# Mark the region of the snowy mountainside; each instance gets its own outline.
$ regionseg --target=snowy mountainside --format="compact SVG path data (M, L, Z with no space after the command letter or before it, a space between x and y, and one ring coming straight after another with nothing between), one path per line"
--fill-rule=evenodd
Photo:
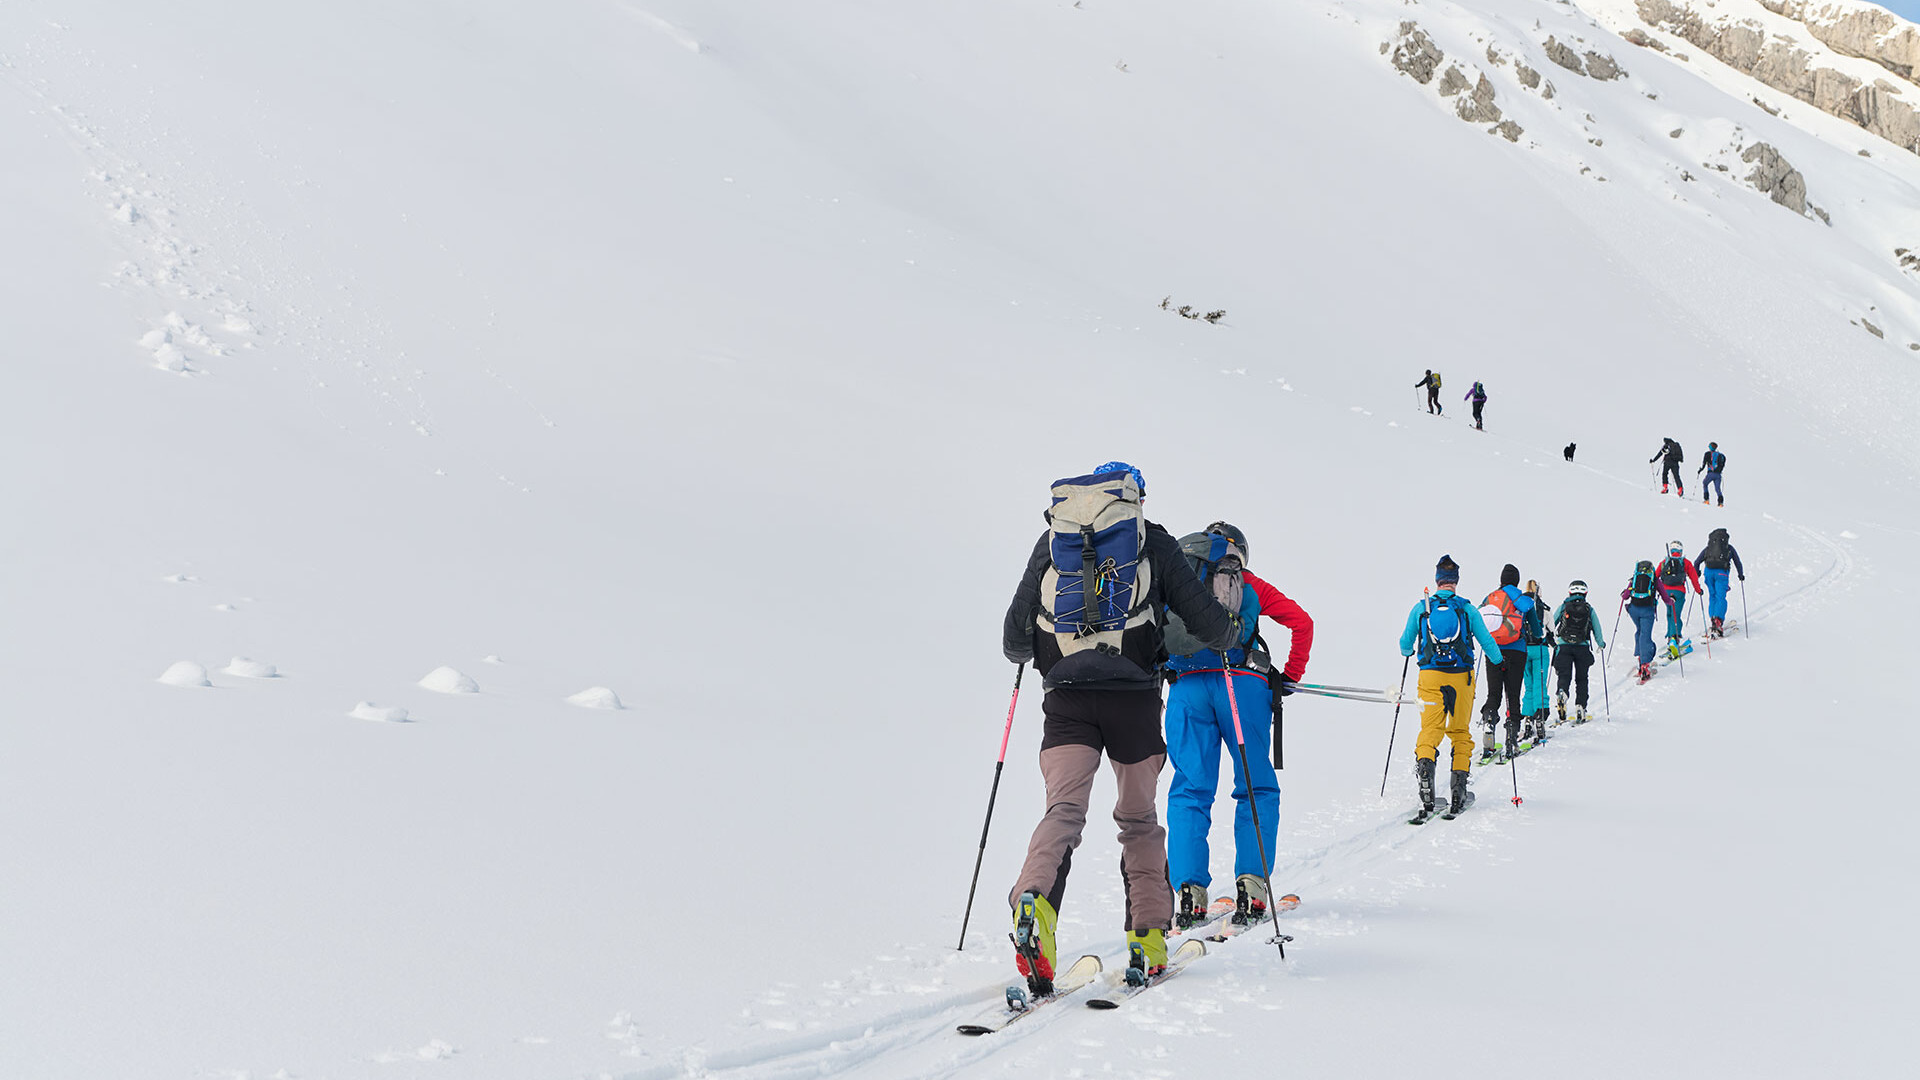
M1900 613L1913 588L1917 312L1899 259L1920 172L1909 154L1812 108L1759 109L1740 72L1626 47L1607 8L1558 5L985 0L953 8L608 0L540 10L514 3L73 5L26 1L0 10L9 363L4 707L0 1074L41 1077L435 1077L1196 1074L1270 1063L1380 1076L1427 1052L1435 986L1464 1001L1540 1001L1502 1053L1426 1062L1447 1075L1886 1071L1908 962L1896 820L1914 736L1901 724ZM1051 1016L1003 1040L955 1044L951 1022L1001 992L1004 891L1039 813L1037 692L1022 698L966 951L952 950L1007 695L997 627L1052 479L1118 456L1147 470L1151 515L1177 532L1226 516L1249 530L1262 571L1317 617L1312 679L1377 686L1399 677L1394 635L1443 550L1483 593L1506 560L1555 589L1576 575L1609 586L1668 539L1728 523L1748 562L1753 634L1643 688L1610 682L1613 717L1477 783L1489 812L1422 834L1401 825L1413 716L1401 715L1386 800L1378 798L1390 710L1314 702L1290 710L1278 881L1306 895L1287 967L1250 939L1115 1017ZM1062 949L1117 955L1121 888L1103 811L1095 810L1062 919ZM1652 494L1644 459L1666 434L1734 457L1725 512ZM1753 190L1742 152L1775 146L1831 225ZM1427 84L1392 65L1409 20L1444 54ZM1515 142L1455 119L1485 77ZM1608 56L1627 75L1600 80L1554 64L1546 40ZM1424 417L1411 386L1425 366L1447 373L1448 419ZM1486 433L1452 414L1475 378L1493 393ZM1751 903L1791 882L1799 910Z

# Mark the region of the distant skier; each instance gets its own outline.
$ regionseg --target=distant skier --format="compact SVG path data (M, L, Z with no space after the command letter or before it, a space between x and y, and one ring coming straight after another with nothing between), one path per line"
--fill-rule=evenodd
M1280 790L1270 753L1275 692L1284 697L1304 674L1312 645L1313 621L1301 607L1246 568L1250 548L1243 533L1231 524L1216 521L1204 531L1183 537L1179 543L1216 599L1238 613L1238 641L1223 655L1187 633L1177 614L1169 617L1165 632L1169 689L1165 717L1168 756L1174 770L1167 806L1169 881L1176 883L1175 926L1185 930L1206 918L1211 880L1208 842L1224 744L1233 777L1236 893L1235 921L1255 923L1267 915L1266 873L1261 854L1275 852ZM1257 629L1262 614L1288 628L1291 647L1286 664L1276 673ZM1238 753L1232 705L1237 704L1246 751L1245 769ZM1234 702L1225 693L1230 670L1234 679ZM1256 809L1260 835L1255 835Z
M1526 646L1522 706L1524 723L1519 741L1530 741L1536 745L1548 741L1547 724L1551 702L1549 684L1552 661L1552 635L1547 622L1548 612L1537 581L1529 580L1523 590L1531 605L1522 618L1522 643Z
M1164 654L1160 614L1170 606L1192 636L1217 649L1237 644L1236 617L1212 598L1171 536L1143 515L1144 480L1139 470L1123 462L1107 462L1086 475L1055 482L1048 529L1037 541L1004 621L1003 652L1014 663L1033 661L1045 680L1040 770L1046 789L1046 812L1032 835L1026 859L1011 893L1017 968L1037 997L1051 993L1057 955L1054 931L1074 848L1080 844L1093 783L1104 751L1114 771L1130 968L1145 976L1166 965L1165 931L1171 927L1173 906L1156 797L1157 780L1167 754L1161 731L1160 659Z
M1422 807L1420 822L1435 809L1434 782L1438 750L1443 734L1451 742L1452 754L1450 814L1464 811L1473 753L1473 738L1468 717L1474 697L1475 641L1488 652L1490 667L1502 653L1476 608L1455 594L1460 567L1446 554L1436 563L1436 591L1413 606L1400 639L1402 656L1413 657L1417 646L1420 672L1416 694L1423 703L1421 731L1416 744L1416 773Z
M1604 649L1605 643L1587 596L1588 586L1583 580L1574 580L1569 584L1567 597L1553 613L1553 625L1557 646L1553 662L1556 679L1555 697L1559 721L1567 720L1566 707L1570 677L1574 687L1575 724L1587 722L1588 672L1595 659L1588 639ZM1646 620L1647 660L1651 659L1651 612Z
M1729 567L1736 572L1740 581L1744 582L1744 568L1736 549L1731 545L1728 530L1724 528L1715 528L1710 534L1706 545L1694 560L1704 574L1708 598L1708 611L1711 621L1711 637L1724 637L1724 621L1727 610Z
M1649 459L1649 463L1664 460L1661 472L1662 494L1668 493L1669 489L1668 479L1671 475L1672 484L1679 488L1679 495L1684 497L1684 486L1682 480L1681 470L1685 455L1679 443L1671 438L1664 438L1662 449Z
M1704 594L1701 583L1693 563L1684 557L1682 541L1674 540L1669 543L1667 556L1660 564L1659 577L1663 599L1667 606L1668 621L1667 627L1669 657L1677 658L1683 653L1684 625L1684 608L1689 580L1696 595Z
M1495 757L1495 728L1499 719L1499 708L1503 695L1506 702L1505 746L1510 756L1518 744L1522 712L1521 701L1528 660L1527 647L1521 636L1524 618L1532 609L1534 602L1519 589L1519 572L1513 564L1506 564L1501 571L1501 585L1482 601L1480 613L1500 651L1488 655L1486 697L1480 716L1485 729L1480 761L1485 765Z
M1483 424L1482 413L1488 396L1481 382L1476 381L1468 394L1464 396L1462 400L1471 401L1474 425L1477 430L1483 430Z
M1660 590L1654 563L1649 560L1642 560L1637 563L1628 585L1621 593L1622 603L1635 624L1635 654L1638 662L1637 673L1640 681L1644 683L1653 676L1652 661L1654 657L1653 627L1658 608Z
M1425 388L1427 392L1428 413L1437 415L1443 413L1443 408L1440 401L1439 394L1441 386L1441 376L1431 369L1427 369L1424 378L1419 382L1415 384L1416 388Z
M1703 487L1703 503L1708 502L1708 490L1714 491L1718 496L1718 505L1724 506L1724 494L1722 486L1722 475L1726 462L1725 453L1717 451L1717 443L1710 442L1696 475L1705 472L1705 481Z

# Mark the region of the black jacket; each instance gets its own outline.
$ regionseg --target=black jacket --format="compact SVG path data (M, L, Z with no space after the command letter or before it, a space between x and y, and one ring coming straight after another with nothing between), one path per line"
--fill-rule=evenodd
M1678 469L1684 461L1684 454L1681 445L1670 439L1663 441L1662 449L1649 459L1649 463L1666 458L1666 463Z
M1160 667L1166 657L1160 623L1167 607L1180 616L1191 633L1215 648L1229 648L1237 639L1234 614L1218 603L1188 563L1177 541L1158 524L1146 523L1145 556L1152 570L1148 599L1162 615L1160 621L1128 631L1119 656L1111 657L1104 677L1066 681L1046 680L1045 686L1068 685L1075 689L1108 690L1158 689ZM1035 621L1042 602L1041 582L1051 560L1051 531L1039 536L1004 620L1003 653L1013 663L1033 661L1044 678L1062 657L1053 635L1040 633Z

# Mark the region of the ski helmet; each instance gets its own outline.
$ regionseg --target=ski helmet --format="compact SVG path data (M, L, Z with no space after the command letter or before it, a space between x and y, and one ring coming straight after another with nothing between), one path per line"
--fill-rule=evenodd
M1669 555L1678 555L1682 553L1684 549L1683 542L1677 539L1669 542L1667 547Z
M1102 474L1123 471L1130 473L1136 484L1142 499L1146 496L1146 488L1142 472L1136 467L1123 461L1116 460L1107 462L1098 466L1093 470L1094 474Z
M1243 565L1250 564L1250 547L1243 532L1235 526L1223 521L1216 521L1205 528L1206 533L1222 537L1239 549Z
M1588 590L1587 583L1582 580L1577 579L1569 583L1569 591L1570 595L1586 596Z

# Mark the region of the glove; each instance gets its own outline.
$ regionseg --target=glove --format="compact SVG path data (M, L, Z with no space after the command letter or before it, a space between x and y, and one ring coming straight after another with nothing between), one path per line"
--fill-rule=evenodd
M1280 693L1282 697L1288 696L1295 692L1295 688L1297 685L1297 680L1282 675L1279 680L1280 686Z
M1744 579L1744 574L1741 574L1737 576L1739 581L1744 582L1745 578Z

